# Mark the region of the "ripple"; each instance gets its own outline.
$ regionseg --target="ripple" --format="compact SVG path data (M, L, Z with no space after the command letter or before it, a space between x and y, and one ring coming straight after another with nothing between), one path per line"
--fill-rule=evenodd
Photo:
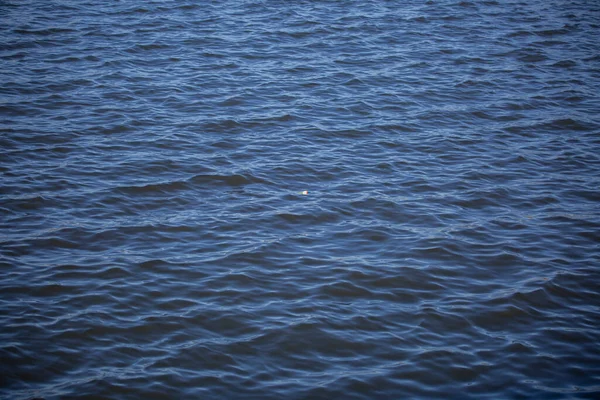
M567 2L410 2L402 7L386 2L266 2L229 1L211 4L132 2L48 6L31 1L2 3L0 124L2 153L0 203L0 325L0 399L184 397L231 398L538 398L593 397L598 391L598 245L599 120L597 116L597 8L582 0Z

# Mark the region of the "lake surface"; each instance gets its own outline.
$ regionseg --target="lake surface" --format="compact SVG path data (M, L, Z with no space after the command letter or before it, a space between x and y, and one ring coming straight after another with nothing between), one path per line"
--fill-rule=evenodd
M0 8L0 399L278 399L525 398L552 399L599 398L600 390L600 2L583 0L481 1L285 1L281 0L149 1L2 0Z

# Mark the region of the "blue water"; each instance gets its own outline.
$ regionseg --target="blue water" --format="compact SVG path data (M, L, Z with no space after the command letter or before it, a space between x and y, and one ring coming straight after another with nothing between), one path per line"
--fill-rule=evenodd
M284 1L280 0L148 1L3 0L0 11L0 399L305 399L498 398L593 399L600 394L600 2L583 0L479 1Z

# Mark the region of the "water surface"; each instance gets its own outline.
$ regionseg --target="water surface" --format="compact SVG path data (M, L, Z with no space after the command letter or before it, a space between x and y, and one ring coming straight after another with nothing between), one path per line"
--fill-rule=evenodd
M0 1L0 397L4 399L147 398L267 399L534 398L597 398L600 394L600 55L600 6L595 1L280 1L60 1Z

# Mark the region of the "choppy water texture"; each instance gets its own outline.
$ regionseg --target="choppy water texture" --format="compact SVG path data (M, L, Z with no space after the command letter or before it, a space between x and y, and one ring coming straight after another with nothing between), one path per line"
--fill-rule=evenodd
M600 57L600 2L584 0L482 1L133 1L0 1L1 164L0 397L6 399L104 398L109 399L199 398L212 399L595 398L600 395Z

